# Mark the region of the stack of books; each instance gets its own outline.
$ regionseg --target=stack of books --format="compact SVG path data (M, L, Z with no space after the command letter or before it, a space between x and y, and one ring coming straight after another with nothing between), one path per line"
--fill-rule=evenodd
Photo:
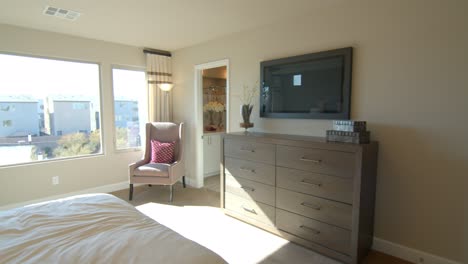
M327 141L360 144L365 144L370 142L370 132L366 130L366 121L351 121L347 120L343 121L339 120L335 120L333 123L333 130L327 130L326 137Z

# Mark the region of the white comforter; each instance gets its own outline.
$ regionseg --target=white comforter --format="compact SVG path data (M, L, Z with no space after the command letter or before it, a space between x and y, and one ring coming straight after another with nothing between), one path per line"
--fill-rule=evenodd
M111 195L103 194L77 196L0 212L0 263L139 263L225 263L223 259L211 251L192 241L185 238L141 213L127 203Z

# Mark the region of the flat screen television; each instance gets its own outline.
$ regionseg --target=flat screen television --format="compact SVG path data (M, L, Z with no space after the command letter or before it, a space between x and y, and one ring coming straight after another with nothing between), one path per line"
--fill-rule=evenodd
M350 119L350 108L352 64L352 47L339 49L261 62L260 113L260 117L272 118L329 119L335 119L346 120Z

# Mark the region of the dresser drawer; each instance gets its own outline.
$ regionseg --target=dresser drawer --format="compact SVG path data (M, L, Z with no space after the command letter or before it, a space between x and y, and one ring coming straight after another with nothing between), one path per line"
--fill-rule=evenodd
M268 185L237 177L235 177L229 174L225 174L225 185L226 191L236 195L244 198L253 200L267 204L273 206L275 205L275 187Z
M228 139L224 139L224 151L226 156L265 163L275 165L275 145L271 144L257 143L249 141L244 141Z
M268 184L274 186L275 184L275 166L267 164L249 161L238 159L233 158L225 157L225 170L226 174L230 174L234 176L243 178L262 183Z
M240 197L236 195L226 192L225 195L225 209L233 211L244 216L264 223L273 226L275 222L275 208L271 206Z
M279 229L296 236L322 245L329 248L347 255L350 255L351 237L351 232L342 228L336 227L311 219L279 209L276 209L276 224Z
M282 167L293 168L313 172L337 176L347 178L352 178L355 173L355 167L356 159L354 153L307 148L284 146L279 145L277 148L277 165Z
M280 167L276 167L277 181L277 186L283 188L307 194L309 194L325 198L351 204L353 200L353 178L344 178L298 170Z
M279 188L276 188L276 207L292 212L327 223L351 230L352 220L352 206L342 203L328 200L291 191Z

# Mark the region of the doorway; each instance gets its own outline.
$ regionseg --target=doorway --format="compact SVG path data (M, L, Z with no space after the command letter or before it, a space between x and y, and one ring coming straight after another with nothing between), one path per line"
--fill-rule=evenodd
M196 171L197 187L204 187L210 190L220 192L220 160L221 138L222 134L229 132L229 60L221 60L195 66L195 89L196 137Z

